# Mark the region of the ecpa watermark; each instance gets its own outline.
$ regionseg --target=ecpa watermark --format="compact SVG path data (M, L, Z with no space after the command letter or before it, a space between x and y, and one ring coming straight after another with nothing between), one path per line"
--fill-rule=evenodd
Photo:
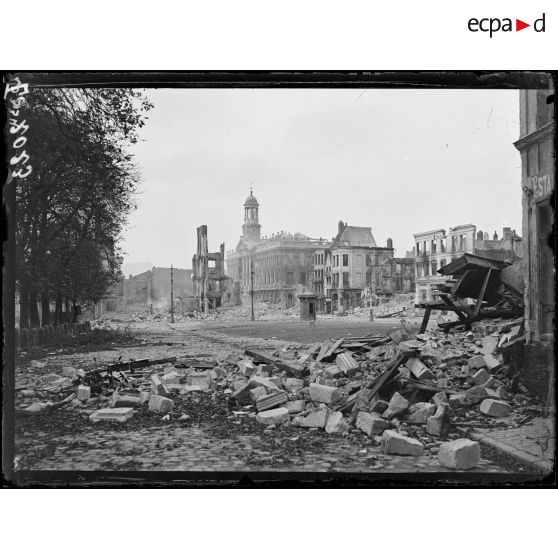
M489 37L492 38L495 33L502 32L517 32L530 27L537 33L545 32L546 20L546 15L544 12L541 17L537 19L531 24L517 18L473 18L468 20L468 30L472 32L480 32L489 33ZM513 22L515 20L515 26Z

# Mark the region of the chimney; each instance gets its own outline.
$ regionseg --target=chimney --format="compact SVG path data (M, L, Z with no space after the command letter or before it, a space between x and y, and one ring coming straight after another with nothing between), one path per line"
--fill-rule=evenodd
M393 240L390 238L388 238L387 241L387 246L389 249L393 249Z
M341 219L338 224L338 235L340 236L342 233L346 225L346 223L345 225Z

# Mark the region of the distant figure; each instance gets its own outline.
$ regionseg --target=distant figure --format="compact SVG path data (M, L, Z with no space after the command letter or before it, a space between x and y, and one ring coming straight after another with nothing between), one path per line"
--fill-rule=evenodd
M310 327L315 327L316 317L316 313L313 313L310 318L310 323L309 321Z

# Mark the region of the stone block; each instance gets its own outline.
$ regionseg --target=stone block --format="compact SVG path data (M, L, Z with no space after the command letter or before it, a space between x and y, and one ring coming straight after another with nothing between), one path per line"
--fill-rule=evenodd
M78 400L83 401L87 401L91 396L91 388L88 386L83 385L79 385L77 389L76 395Z
M509 404L503 401L494 399L484 399L480 406L480 411L484 414L490 416L499 418L506 416L511 412L512 408Z
M382 452L386 454L419 456L423 454L423 446L419 441L401 434L393 430L385 430L382 435L381 446Z
M262 411L285 405L284 404L288 401L287 394L284 392L275 392L261 397L256 400L256 407L258 411Z
M205 371L201 371L199 372L194 372L189 374L186 378L186 385L193 386L199 386L203 391L210 390L211 380L209 374Z
M468 401L466 394L454 394L449 396L449 404L451 409L457 409L466 406Z
M379 416L364 412L358 412L356 423L356 428L367 434L368 436L372 436L381 434L390 427L390 423Z
M482 354L487 355L493 353L497 347L498 343L498 338L492 335L482 337L481 343L482 341L482 348L481 350Z
M335 380L327 379L322 376L318 376L315 378L315 382L311 382L311 383L315 383L321 385L332 387L337 387L336 382Z
M326 423L325 428L326 433L340 435L344 433L349 431L350 427L345 420L341 412L337 411L331 413L328 418Z
M406 361L406 366L417 379L422 381L426 380L430 380L434 379L434 375L427 366L424 365L419 359L415 357L411 357Z
M272 365L266 364L259 364L257 368L257 374L258 374L264 377L268 377L273 374L274 368Z
M93 422L104 420L112 420L120 422L125 422L130 419L133 415L135 409L122 407L123 408L107 408L101 409L94 411L89 415L89 419Z
M353 376L360 371L360 366L349 351L337 355L336 360L336 364L338 368L348 376Z
M305 404L304 400L295 400L293 401L289 401L283 405L284 407L288 409L289 413L293 414L302 412L305 408Z
M327 407L321 407L311 413L302 419L299 423L300 426L307 428L325 428L330 411Z
M475 384L478 385L482 385L488 382L492 377L485 368L480 368L474 373L472 377Z
M328 404L333 404L337 402L341 399L342 395L339 389L334 387L326 386L315 383L311 383L309 387L309 395L311 400L317 402Z
M141 394L138 392L129 392L116 390L112 395L112 407L118 408L119 407L130 407L132 408L140 406L141 402Z
M396 391L388 403L388 407L381 416L386 419L391 419L407 410L409 406L409 401L397 392Z
M476 355L468 360L468 365L470 369L477 369L482 368L486 365L484 357L480 355Z
M441 437L447 437L450 427L450 408L448 403L441 403L437 408L436 413L427 419L426 424L426 432L434 436Z
M323 378L330 380L333 380L337 378L342 374L342 370L336 365L330 365L325 368L322 374Z
M151 386L152 392L156 395L164 396L168 395L168 391L157 374L154 374L150 376L151 382Z
M277 425L289 422L289 410L283 407L262 411L257 414L256 419L260 424L269 426L270 425Z
M463 392L467 400L467 405L474 405L480 402L488 397L487 388L483 386L475 386Z
M265 388L269 392L273 392L282 391L281 387L277 386L277 384L271 378L261 377L257 375L251 379L249 384L251 388L261 386Z
M251 361L243 360L238 363L238 367L240 372L246 376L250 376L256 371L256 367L255 366Z
M436 407L443 403L448 403L448 398L446 393L442 391L441 392L437 392L431 399L433 403Z
M438 453L438 460L442 466L453 469L471 469L478 465L480 458L480 443L468 439L462 438L441 444Z
M372 402L370 406L370 412L376 412L380 414L384 413L387 409L389 405L388 402L381 400L377 400L373 402Z
M484 360L489 372L496 372L502 365L502 363L496 358L491 354L488 354L484 356Z
M166 385L171 384L176 384L180 383L180 378L181 380L182 376L178 371L171 367L164 370L164 374L159 377L162 383Z
M250 390L249 391L249 396L251 400L251 401L255 403L258 399L267 395L267 391L263 386L259 386Z
M422 423L426 423L427 419L434 415L436 411L436 405L429 403L424 403L410 415L409 420Z
M162 413L170 413L173 409L174 403L171 399L158 395L152 395L149 400L148 407L149 410Z
M290 393L296 394L300 392L300 391L304 386L304 381L300 379L294 378L287 378L284 385L287 392Z

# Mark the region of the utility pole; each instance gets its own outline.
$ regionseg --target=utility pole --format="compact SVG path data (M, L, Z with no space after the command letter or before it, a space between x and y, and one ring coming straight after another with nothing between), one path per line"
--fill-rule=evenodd
M251 289L251 321L255 321L254 312L254 278L253 263L251 259L250 262L250 267Z
M173 266L171 263L170 280L170 292L171 300L170 307L171 323L174 323L174 299L173 278Z

